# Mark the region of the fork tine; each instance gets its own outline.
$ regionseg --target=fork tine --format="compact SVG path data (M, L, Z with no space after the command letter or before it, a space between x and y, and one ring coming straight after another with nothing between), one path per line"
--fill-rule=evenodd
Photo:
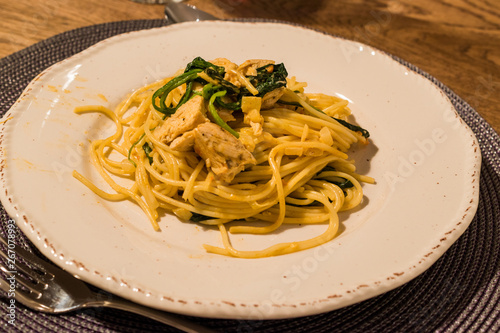
M47 286L47 281L53 279L53 274L47 273L46 264L42 266L39 259L27 251L18 246L12 250L9 248L7 254L0 246L0 257L1 257L7 260L6 265L3 265L0 261L0 269L9 274L21 273L24 275L16 274L15 278L18 283L26 288L31 292L35 294L31 296L37 298L41 297L41 293ZM29 262L36 262L36 266L40 273L24 264L20 261L20 257L22 257ZM8 247L8 243L4 237L0 236L0 242ZM12 251L16 252L14 257L9 256L11 250ZM27 279L23 276L29 277Z
M41 293L45 288L46 284L40 282L32 277L28 274L25 274L31 278L31 280L25 278L21 275L17 274L17 271L12 271L7 268L1 261L0 263L0 270L1 270L6 273L11 275L15 280L18 283L30 291L30 292L35 294L36 295L31 297L39 298L41 297Z
M16 246L15 249L16 254L20 257L22 257L27 261L35 265L39 269L45 273L50 274L50 278L59 273L60 269L46 261L41 259L35 255L19 246ZM8 242L4 237L0 235L0 243L2 243L6 246L8 246Z
M46 276L47 274L44 270L43 274L40 274L33 269L22 263L17 256L12 259L0 246L0 256L7 260L7 265L9 268L5 267L6 271L5 272L11 271L15 270L29 276L33 279L38 281L39 280L46 281ZM49 274L49 278L50 280L53 276Z
M0 278L0 289L7 293L7 295L10 299L13 295L15 300L28 307L34 310L42 311L46 312L50 312L50 309L44 305L34 301L30 295L24 291L17 288L15 289L11 288L11 284L1 277Z

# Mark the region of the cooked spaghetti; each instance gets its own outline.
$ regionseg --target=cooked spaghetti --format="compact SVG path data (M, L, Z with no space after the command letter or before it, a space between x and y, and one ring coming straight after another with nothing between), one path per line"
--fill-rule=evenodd
M354 143L368 144L368 131L348 122L350 111L347 101L337 97L303 92L306 84L289 77L284 65L265 60L249 60L238 66L226 59L219 58L210 62L197 58L173 76L138 89L124 99L113 111L101 106L76 107L75 113L102 112L116 123L116 132L109 137L91 142L91 158L97 170L114 192L109 194L74 170L73 175L98 195L107 200L133 200L143 209L155 230L160 230L159 211L165 210L176 215L181 220L202 224L220 230L222 246L203 244L208 252L243 258L255 258L280 255L311 248L332 240L338 233L339 223L338 212L354 208L362 202L363 193L360 182L374 183L373 179L356 173L354 162L349 159L347 152ZM324 223L325 231L314 238L276 244L268 248L252 250L238 250L231 245L230 233L269 234L285 224L307 225ZM121 186L116 180L121 177L132 179L132 186Z

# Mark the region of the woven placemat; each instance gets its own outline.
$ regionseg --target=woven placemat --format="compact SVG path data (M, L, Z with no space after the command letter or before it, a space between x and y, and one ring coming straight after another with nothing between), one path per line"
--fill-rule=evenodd
M451 248L429 269L417 278L397 289L361 303L328 313L295 319L260 321L246 321L192 318L192 320L221 332L496 332L500 331L500 174L500 137L469 105L436 79L398 58L393 58L437 84L450 99L459 113L477 136L482 152L481 188L478 211L469 228ZM0 60L0 114L4 114L16 100L30 81L39 73L51 65L83 50L101 40L121 33L166 25L165 20L140 20L108 23L73 30L50 38ZM15 321L13 326L9 322L9 298L2 291L0 298L0 330L10 332L74 332L179 332L174 329L145 318L111 309L90 309L63 315L51 315L33 312L16 303ZM37 252L24 235L17 234L17 245ZM0 206L0 230L5 235L9 218Z

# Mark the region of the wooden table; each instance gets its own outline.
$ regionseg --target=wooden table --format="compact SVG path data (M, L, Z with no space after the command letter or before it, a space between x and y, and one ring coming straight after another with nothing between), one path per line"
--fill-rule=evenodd
M186 2L221 18L260 17L291 21L365 43L395 55L417 66L435 77L449 87L480 113L499 134L500 125L500 1L489 0L303 0L191 0ZM162 18L164 5L139 4L129 0L15 0L0 0L0 58L54 35L71 29L105 22L134 19L151 19Z

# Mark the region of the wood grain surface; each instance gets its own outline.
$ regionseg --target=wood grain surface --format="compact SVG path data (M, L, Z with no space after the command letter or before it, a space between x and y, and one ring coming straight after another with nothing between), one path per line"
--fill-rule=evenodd
M191 0L186 2L221 18L240 18L261 17L294 22L367 44L397 56L415 65L435 77L449 87L482 115L499 134L500 130L500 1L496 0ZM44 39L71 29L95 24L122 20L163 18L164 4L142 4L129 0L0 0L0 57L4 57Z

